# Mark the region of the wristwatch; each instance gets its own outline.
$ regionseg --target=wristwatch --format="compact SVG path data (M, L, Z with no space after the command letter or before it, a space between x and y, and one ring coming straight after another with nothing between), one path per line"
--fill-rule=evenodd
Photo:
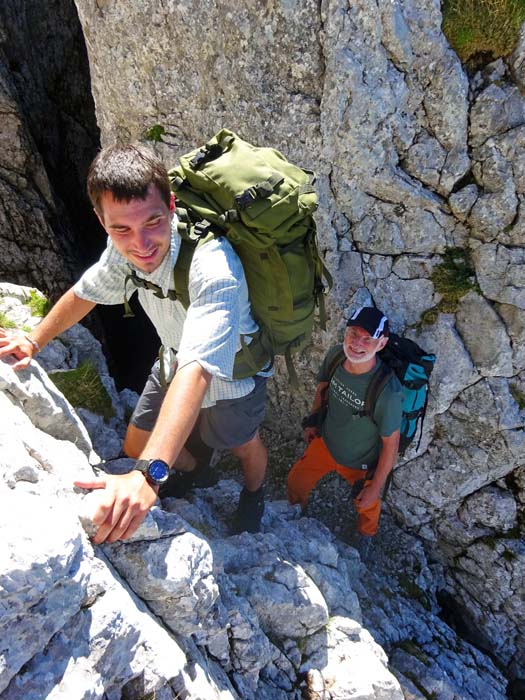
M159 486L167 481L170 471L169 465L164 461L160 459L138 459L135 464L134 469L142 472L149 483L155 486Z

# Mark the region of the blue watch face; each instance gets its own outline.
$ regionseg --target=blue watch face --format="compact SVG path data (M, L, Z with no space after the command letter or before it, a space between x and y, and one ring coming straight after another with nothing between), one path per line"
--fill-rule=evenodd
M164 481L168 478L169 472L169 467L164 461L160 460L152 460L148 468L148 473L151 479L152 479L156 482L160 483Z

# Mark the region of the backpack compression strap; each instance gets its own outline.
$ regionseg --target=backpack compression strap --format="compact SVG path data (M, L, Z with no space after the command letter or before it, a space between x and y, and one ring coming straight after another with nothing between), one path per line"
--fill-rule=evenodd
M197 170L206 163L219 157L230 147L235 139L234 134L225 134L219 142L208 142L205 146L200 149L190 162L190 165L193 170Z
M177 294L175 290L168 290L167 294L164 293L161 287L149 281L139 277L133 269L130 269L130 272L126 275L124 283L124 300L123 300L125 312L123 318L133 318L135 315L131 308L127 292L127 286L130 281L133 284L135 288L142 288L153 292L154 296L160 299L168 298L173 301L178 298ZM135 291L134 289L131 294Z

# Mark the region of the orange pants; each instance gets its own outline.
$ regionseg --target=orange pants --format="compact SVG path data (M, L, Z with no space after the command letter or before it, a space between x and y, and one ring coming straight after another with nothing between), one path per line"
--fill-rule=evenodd
M311 441L302 457L294 464L288 476L288 499L291 504L299 503L304 509L310 493L318 481L326 474L335 471L350 484L364 478L366 474L365 470L353 469L338 464L331 455L324 441L320 436ZM378 498L373 504L366 509L362 509L354 502L358 516L357 529L360 534L371 536L376 534L378 529L381 506L381 502Z

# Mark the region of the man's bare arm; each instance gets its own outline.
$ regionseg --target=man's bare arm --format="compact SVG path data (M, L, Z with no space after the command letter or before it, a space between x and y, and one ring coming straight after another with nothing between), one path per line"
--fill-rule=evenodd
M324 402L323 399L329 383L327 382L320 382L317 387L311 407L311 415L315 414L322 406ZM314 426L311 426L304 428L304 437L307 444L309 444L319 433L318 428Z
M164 400L154 428L141 456L142 459L161 458L169 464L173 464L186 441L195 423L211 380L211 374L202 368L198 362L192 362L177 371Z
M18 370L26 368L39 347L41 349L55 337L75 324L83 318L94 308L96 304L79 298L71 288L63 295L40 324L27 335L22 333L13 335L2 333L0 337L0 357L12 354L19 360L13 365L13 369Z
M375 472L372 480L368 482L356 499L360 506L365 507L371 504L380 497L381 491L387 479L395 464L398 452L400 435L400 431L398 430L388 436L381 438L382 446Z

